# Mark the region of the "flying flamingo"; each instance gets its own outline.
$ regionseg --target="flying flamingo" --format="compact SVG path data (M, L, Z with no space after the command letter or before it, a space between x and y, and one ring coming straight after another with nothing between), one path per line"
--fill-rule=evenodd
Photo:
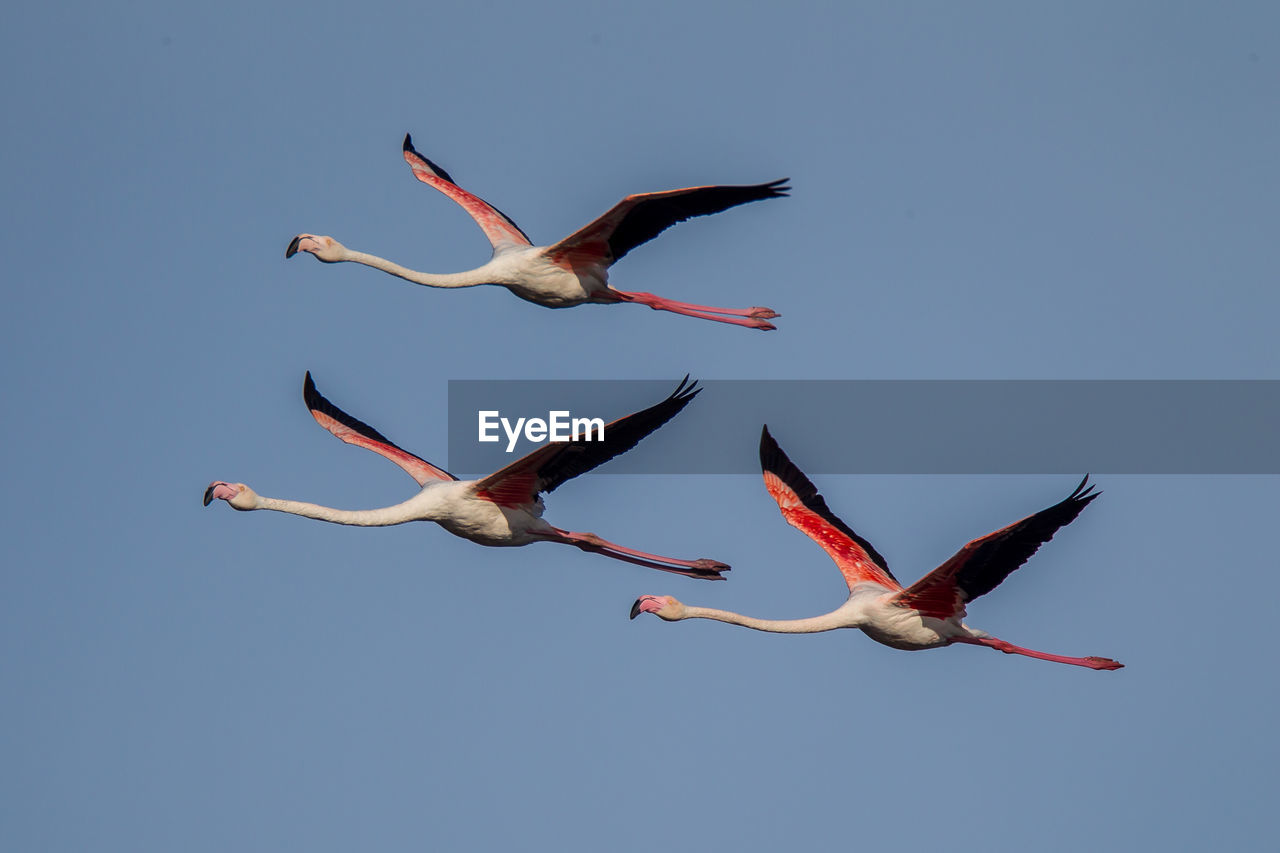
M865 540L832 513L812 482L786 456L765 427L762 434L760 452L765 484L787 521L817 542L835 561L850 589L849 599L838 609L822 616L791 620L764 620L712 608L687 606L670 596L643 595L632 605L631 618L650 611L666 621L705 618L776 633L816 633L842 628L859 628L877 642L899 649L918 650L960 643L984 646L1008 653L1101 670L1119 669L1123 665L1109 658L1060 656L1019 647L962 623L967 602L991 591L1097 497L1085 478L1066 499L1007 527L970 542L952 558L905 590L890 572L883 557Z
M372 427L345 413L319 393L308 371L304 381L304 399L315 421L343 442L374 451L400 466L423 487L417 495L399 504L379 509L356 511L334 509L304 502L263 497L243 483L212 482L203 495L204 506L219 498L238 510L274 510L334 523L361 526L391 526L417 520L432 520L454 534L486 546L519 546L542 541L566 544L630 563L702 579L723 580L721 573L731 567L718 561L703 559L688 561L654 555L606 541L595 534L558 529L541 518L545 506L539 496L625 452L680 412L701 391L686 377L669 397L658 404L605 425L603 441L588 441L576 436L570 441L550 442L482 480L462 481L442 469L400 448Z
M510 218L481 199L457 186L447 172L416 151L407 133L403 145L404 157L416 177L461 205L485 233L494 248L489 262L471 271L449 274L422 273L367 253L350 250L331 237L299 233L287 247L286 259L299 252L308 252L324 263L349 261L364 264L420 285L453 289L488 284L504 286L520 298L550 308L565 308L587 303L607 304L630 302L693 317L764 330L776 329L767 320L781 316L769 308L727 309L680 302L647 293L618 291L608 285L608 268L634 248L650 240L669 227L688 218L716 213L743 203L787 195L786 179L750 186L703 186L627 196L601 217L553 246L536 246Z

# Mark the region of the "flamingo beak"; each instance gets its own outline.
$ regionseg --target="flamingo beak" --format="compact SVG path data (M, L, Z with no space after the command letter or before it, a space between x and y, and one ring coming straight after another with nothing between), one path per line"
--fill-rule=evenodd
M633 620L642 612L641 607L641 599L637 599L633 604L630 610L630 614L629 618ZM207 492L205 497L208 497Z
M203 505L207 507L215 499L225 500L229 502L239 494L239 489L231 484L220 481L215 481L209 485L204 494L203 499Z
M285 258L288 259L290 258L299 251L299 245L302 235L299 235L294 237L287 248Z

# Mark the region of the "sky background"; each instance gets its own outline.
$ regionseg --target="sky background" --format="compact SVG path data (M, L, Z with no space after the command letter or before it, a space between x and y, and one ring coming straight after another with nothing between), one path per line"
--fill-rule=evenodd
M357 509L398 503L415 487L397 468L318 430L300 400L304 370L339 404L422 457L445 464L448 379L1188 378L1279 378L1280 57L1274 4L375 3L29 4L9 10L0 37L6 311L0 313L5 488L0 494L6 549L0 589L0 849L46 851L548 849L573 851L941 845L957 850L1270 848L1280 753L1275 731L1276 476L1127 476L1094 470L1103 497L1000 588L971 607L969 623L1033 649L1117 657L1127 669L1103 674L965 647L905 654L851 632L785 638L709 622L627 621L629 604L645 592L776 619L834 609L847 590L827 556L783 522L757 476L585 476L548 497L548 520L659 554L714 557L735 565L727 584L697 582L549 545L487 550L424 523L367 531L199 503L211 479L244 480L262 493ZM546 311L496 288L430 292L365 268L282 256L295 233L322 233L417 269L446 272L479 266L489 246L462 209L412 178L399 153L405 131L423 152L545 244L571 233L630 192L791 177L794 195L679 225L613 268L615 285L713 305L769 305L784 315L768 334L625 306ZM965 542L1065 497L1075 476L829 476L816 478L832 509L877 546L901 580L914 581ZM717 412L706 394L632 453L659 455ZM723 422L724 435L753 448L760 423ZM822 465L782 434L777 439L803 469Z

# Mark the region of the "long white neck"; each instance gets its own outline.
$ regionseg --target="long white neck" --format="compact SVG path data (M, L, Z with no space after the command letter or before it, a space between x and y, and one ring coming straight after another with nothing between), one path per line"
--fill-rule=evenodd
M792 620L768 620L751 617L729 611L703 607L685 606L684 614L680 619L703 618L738 625L756 630L777 633L815 633L856 626L847 613L839 610L819 616Z
M465 272L449 274L434 274L415 271L375 255L347 249L342 260L363 264L383 271L411 282L429 287L448 288L468 287L493 283L482 271L484 267Z
M416 520L433 520L430 512L426 511L421 501L410 500L393 506L369 510L341 510L306 502L264 497L259 496L253 509L278 511L333 523L356 526L392 526Z

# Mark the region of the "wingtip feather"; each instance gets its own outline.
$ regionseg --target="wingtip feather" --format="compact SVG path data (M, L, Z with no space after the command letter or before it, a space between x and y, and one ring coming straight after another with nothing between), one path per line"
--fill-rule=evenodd
M305 372L303 389L304 403L311 409L315 409L319 401L324 398L319 394L309 369Z
M1087 504L1097 497L1103 493L1097 489L1096 484L1089 483L1090 475L1087 473L1074 490L1065 500L1080 503Z
M680 381L676 389L669 395L668 400L686 404L704 390L698 386L698 380L694 380L690 381L690 374L686 374L684 378Z
M759 455L762 472L772 471L782 477L784 469L790 461L765 424L762 429L759 447ZM800 473L797 467L795 472ZM792 462L791 467L795 467Z
M447 171L417 150L412 143L411 134L407 133L401 149L407 161L411 158L417 161L434 175L456 186L456 182ZM417 169L414 163L410 162L411 168ZM500 215L506 216L499 211Z
M788 196L792 188L789 184L790 178L782 178L762 185L762 187L768 189L771 193L770 197L783 197Z

